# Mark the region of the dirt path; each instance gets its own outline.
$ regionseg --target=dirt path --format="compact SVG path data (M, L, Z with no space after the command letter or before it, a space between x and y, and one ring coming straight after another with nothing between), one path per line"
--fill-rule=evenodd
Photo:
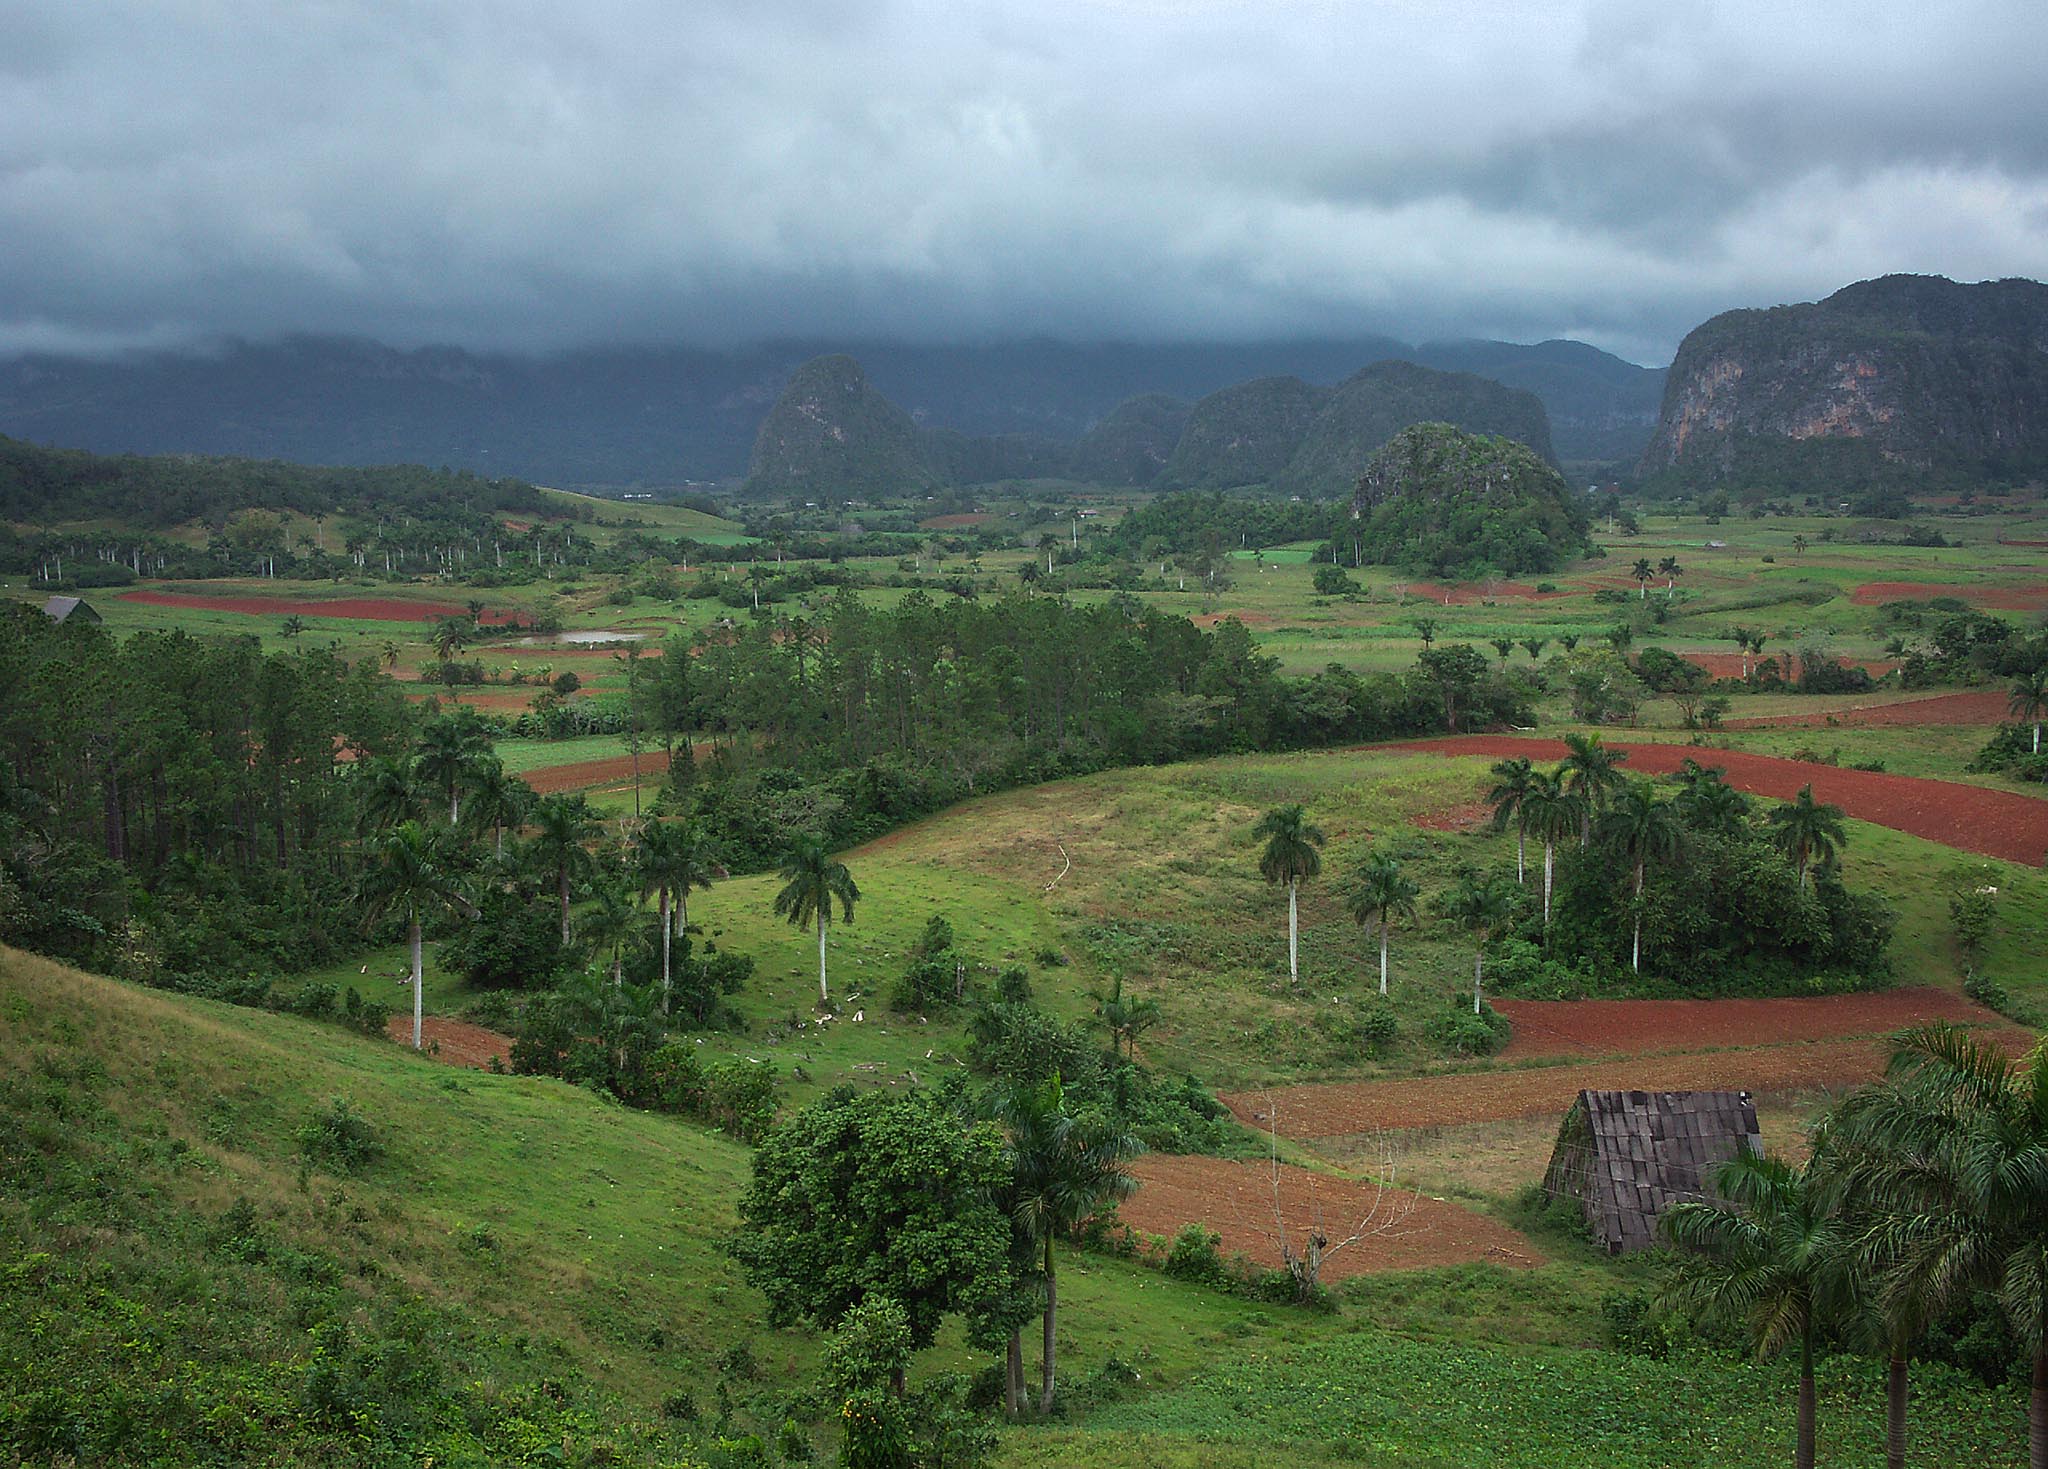
M1779 800L1792 800L1803 786L1811 784L1816 801L1835 804L1849 816L1957 848L2030 866L2041 866L2048 851L2048 800L1951 782L1831 767L1741 751L1654 743L1610 742L1610 748L1628 752L1625 773L1674 774L1687 758L1724 769L1728 783L1741 790ZM1518 755L1545 762L1562 758L1566 747L1558 740L1487 735L1450 737L1370 747L1494 759Z
M446 1017L427 1016L422 1019L422 1044L433 1057L449 1064L488 1070L493 1058L509 1070L511 1038L480 1026ZM410 1047L412 1035L411 1014L393 1015L387 1025L388 1034L397 1043Z
M1272 1113L1279 1133L1298 1140L1343 1137L1361 1133L1506 1120L1563 1112L1580 1090L1740 1090L1769 1093L1845 1088L1877 1078L1890 1053L1887 1039L1878 1037L1798 1042L1730 1050L1606 1060L1598 1062L1345 1083L1324 1083L1222 1094L1221 1099L1245 1124L1264 1130ZM2012 1026L1986 1032L2017 1050L2032 1044L2036 1037Z
M1321 1275L1326 1284L1362 1274L1453 1264L1483 1262L1526 1268L1544 1263L1544 1257L1517 1231L1461 1207L1400 1189L1380 1190L1373 1184L1280 1165L1280 1213L1297 1239L1316 1221L1333 1241L1362 1228L1380 1231L1328 1257ZM1220 1236L1224 1257L1240 1253L1264 1268L1282 1268L1271 1164L1156 1154L1139 1158L1131 1168L1140 1185L1133 1197L1119 1205L1118 1216L1135 1228L1170 1238L1185 1223L1199 1222Z
M2001 1017L1953 992L1927 987L1910 987L1865 994L1755 999L1681 1000L1590 1000L1557 1002L1499 999L1493 1004L1514 1023L1514 1036L1502 1059L1571 1055L1588 1057L1889 1035L1912 1026L1943 1020L1976 1025L2002 1026Z
M592 760L537 768L526 772L520 777L539 794L569 792L630 781L633 775L633 759L629 754ZM643 751L639 758L642 782L658 785L668 768L669 756L664 750Z
M1726 721L1729 729L1789 727L1871 726L1892 727L1917 726L1995 725L2010 717L2008 694L1996 691L1974 691L1895 700L1889 702L1836 708L1820 712L1750 717Z

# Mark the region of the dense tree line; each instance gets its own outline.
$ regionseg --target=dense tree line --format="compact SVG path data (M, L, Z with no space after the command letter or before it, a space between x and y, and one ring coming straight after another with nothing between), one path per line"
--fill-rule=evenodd
M1299 748L1529 719L1524 700L1469 647L1433 648L1408 675L1358 675L1334 666L1307 679L1285 678L1235 619L1208 631L1120 596L1091 607L1039 595L941 602L915 591L891 609L843 593L819 614L716 629L671 646L643 681L644 725L679 752L670 775L670 801L697 817L737 865L759 866L774 854L787 830L822 831L838 844L865 837L969 795L1121 765L1164 762L1226 752ZM683 759L692 738L709 747Z

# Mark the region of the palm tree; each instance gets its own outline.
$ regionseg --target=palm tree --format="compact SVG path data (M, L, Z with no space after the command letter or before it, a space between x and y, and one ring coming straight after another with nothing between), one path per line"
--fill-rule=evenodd
M1502 637L1488 640L1495 649L1501 661L1502 672L1505 673L1509 657L1515 646L1514 639Z
M506 772L501 762L493 757L480 761L473 777L468 814L470 821L493 832L495 853L503 859L507 832L522 825L535 804L535 794L525 781Z
M451 660L472 640L475 631L474 624L461 617L450 616L440 620L433 634L433 645L441 661L445 663Z
M833 899L839 900L844 921L851 924L859 891L846 865L833 859L821 838L800 834L785 853L778 872L786 884L774 899L773 911L799 928L814 922L817 934L821 1004L829 998L826 963L827 936Z
M1482 1011L1484 953L1493 936L1506 925L1511 915L1513 902L1512 890L1503 882L1468 870L1460 875L1458 885L1442 900L1441 909L1444 915L1473 934L1476 941L1473 1000L1474 1015Z
M1681 776L1686 782L1672 803L1687 829L1721 835L1733 835L1740 830L1751 809L1748 798L1725 782L1723 769L1703 767L1689 757L1682 762Z
M1539 660L1548 640L1534 637L1521 639L1520 645L1528 654L1532 661Z
M411 766L402 760L378 756L361 762L354 774L354 787L358 793L357 827L362 832L387 829L418 816L421 799Z
M1040 1084L1012 1086L1001 1102L1001 1116L1008 1132L1013 1179L1011 1194L1014 1224L1041 1248L1044 1289L1043 1348L1040 1412L1051 1411L1055 1385L1055 1331L1058 1306L1054 1241L1068 1234L1109 1203L1128 1197L1137 1185L1125 1166L1141 1149L1135 1137L1106 1115L1095 1111L1078 1117L1067 1111L1061 1082L1057 1074Z
M1667 599L1673 589L1675 577L1683 573L1683 568L1674 556L1666 556L1658 563L1658 571L1666 577Z
M283 638L294 640L302 636L306 630L306 624L302 616L294 615L285 618L280 628L280 634Z
M1669 1207L1659 1225L1674 1243L1700 1254L1675 1289L1708 1312L1743 1324L1759 1357L1773 1356L1796 1342L1800 1353L1795 1464L1801 1469L1814 1465L1814 1346L1817 1333L1847 1310L1851 1284L1849 1231L1839 1212L1839 1195L1815 1160L1796 1167L1775 1156L1740 1153L1717 1170L1714 1186L1731 1207L1709 1202L1683 1202Z
M1108 995L1097 995L1096 1016L1111 1036L1112 1056L1124 1060L1134 1060L1135 1043L1139 1035L1162 1018L1163 1011L1157 999L1136 999L1125 996L1123 976L1119 973L1114 976L1112 988Z
M1737 642L1741 657L1741 676L1744 681L1748 680L1749 672L1748 660L1752 630L1745 626L1737 626L1728 635L1732 640Z
M1802 533L1794 535L1792 543L1795 553L1802 556L1809 545L1807 537Z
M1388 959L1389 933L1393 919L1414 920L1419 887L1403 874L1399 861L1390 854L1375 854L1365 867L1347 895L1349 910L1362 927L1376 922L1379 933L1380 963L1379 993L1384 997L1389 993Z
M2032 1358L2028 1460L2033 1469L2048 1469L2048 1063L2048 1050L2039 1044L2021 1060L1944 1022L1907 1032L1896 1042L1885 1080L1844 1100L1834 1124L1842 1136L1881 1160L1861 1181L1886 1212L1874 1240L1888 1264L1879 1299L1895 1306L1939 1303L1975 1289L1990 1290Z
M413 998L413 1045L416 1050L422 1047L423 987L422 921L425 913L438 906L476 912L459 893L455 864L442 833L425 829L409 819L374 839L368 849L372 860L361 876L358 893L370 922L394 910L406 916Z
M1438 625L1437 620L1429 618L1417 618L1412 625L1425 650L1432 648Z
M2009 712L2032 724L2032 753L2040 754L2042 721L2048 714L2048 667L2035 669L2021 676L2010 687Z
M477 780L490 754L489 730L472 710L466 710L431 721L420 731L415 769L420 779L442 787L449 804L449 825L459 825L461 789Z
M1486 798L1493 808L1492 824L1495 831L1504 831L1512 821L1517 829L1517 884L1525 883L1525 857L1528 823L1524 804L1533 787L1534 773L1531 762L1525 757L1512 757L1493 764L1490 771L1498 781Z
M560 912L560 938L564 948L571 942L570 901L572 882L592 871L593 860L586 844L598 835L599 828L582 795L558 794L542 797L533 807L532 822L535 829L531 844L535 859L554 876Z
M1289 964L1290 984L1298 984L1298 892L1300 881L1317 876L1320 870L1319 848L1326 838L1321 830L1306 820L1304 807L1298 804L1271 808L1253 829L1253 838L1267 838L1259 863L1261 873L1270 883L1287 885L1289 901Z
M685 928L679 916L672 922L672 912L680 916L691 887L708 887L712 877L702 838L693 828L678 823L655 821L642 828L635 842L635 868L642 886L642 896L658 894L661 935L661 976L662 1014L670 1013L672 944Z
M1586 798L1567 788L1564 773L1560 772L1535 772L1530 790L1522 802L1521 816L1528 828L1543 844L1543 882L1542 921L1546 936L1550 922L1556 846L1582 830L1586 809Z
M1558 641L1568 654L1573 653L1581 640L1580 635L1576 633L1560 634Z
M1628 758L1627 751L1613 750L1603 744L1599 735L1567 734L1563 737L1568 750L1559 767L1566 790L1582 800L1580 835L1582 848L1589 843L1593 816L1605 809L1611 795L1626 782L1619 768Z
M1646 558L1638 558L1631 569L1630 575L1639 582L1640 599L1646 599L1648 581L1654 578L1655 572L1650 561Z
M1808 888L1810 864L1828 865L1835 859L1838 848L1847 842L1841 807L1825 803L1816 803L1809 783L1802 787L1794 801L1772 810L1766 818L1775 829L1775 838L1797 869L1802 890Z
M1649 778L1631 780L1600 820L1598 828L1603 843L1614 845L1631 865L1633 873L1633 937L1631 966L1634 973L1640 970L1642 904L1646 870L1650 863L1665 864L1676 860L1681 845L1680 829Z
M609 955L610 975L615 988L623 984L624 952L639 917L638 892L629 872L612 869L604 872L592 886L593 904L583 916L583 936L593 956Z

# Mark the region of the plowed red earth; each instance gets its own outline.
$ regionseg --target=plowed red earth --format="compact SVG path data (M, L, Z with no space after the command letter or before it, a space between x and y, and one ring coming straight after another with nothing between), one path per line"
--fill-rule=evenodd
M547 794L575 791L632 780L635 763L630 755L537 768L526 772L521 777L536 793ZM669 757L665 751L643 751L638 759L642 781L658 782L668 769Z
M1507 1059L1560 1055L1611 1055L1885 1035L1938 1020L2000 1026L1999 1016L1953 992L1917 986L1866 994L1758 999L1686 1000L1595 1000L1556 1002L1499 999L1494 1006L1514 1023L1513 1040L1502 1056Z
M192 595L139 589L118 594L121 600L155 606L282 617L292 616L381 621L435 621L449 617L467 617L467 609L461 606L392 599L354 598L327 600ZM506 624L517 620L512 612L486 610L479 620L486 624Z
M444 704L456 704L481 711L512 713L524 712L530 708L536 690L524 692L503 691L479 693L465 692L459 689L423 686L415 690L409 690L407 696L418 701L436 697Z
M1930 600L1937 597L1954 597L1974 606L2013 610L2036 610L2048 608L2048 585L2017 587L1972 587L1900 582L1884 582L1859 585L1851 594L1851 602L1857 605L1879 605L1887 602L1909 600Z
M1745 659L1740 653L1686 652L1679 655L1716 678L1740 678L1759 661L1755 654ZM1839 657L1834 660L1839 666L1854 666L1862 668L1874 677L1893 671L1899 666L1895 660L1875 659L1851 659ZM1787 655L1781 652L1774 652L1767 656L1775 658L1781 670L1786 667Z
M2036 867L2048 852L2048 801L2013 793L1943 781L1845 769L1737 751L1633 742L1610 747L1628 752L1627 773L1674 774L1688 757L1724 769L1727 782L1741 790L1779 800L1792 800L1803 786L1811 784L1815 800L1840 806L1847 815L1957 848ZM1496 759L1514 755L1547 762L1563 757L1562 741L1508 736L1460 736L1374 747Z
M1832 709L1824 712L1752 717L1727 721L1726 727L1733 729L1783 727L1872 726L1876 727L1994 725L2009 717L2009 696L1997 691L1979 691L1893 701L1888 703Z
M1298 1244L1314 1220L1332 1241L1378 1225L1378 1231L1326 1258L1321 1278L1331 1282L1362 1274L1472 1262L1531 1268L1545 1259L1522 1235L1485 1217L1425 1196L1283 1165L1279 1169L1279 1209ZM1200 1222L1220 1236L1224 1256L1240 1253L1265 1268L1281 1268L1272 1165L1154 1154L1140 1158L1131 1167L1140 1185L1133 1197L1118 1206L1118 1216L1134 1228L1169 1237L1187 1222Z
M445 1017L428 1016L422 1018L422 1043L432 1056L444 1062L479 1069L489 1069L493 1057L503 1066L509 1066L511 1038L474 1024ZM410 1014L392 1016L386 1028L393 1040L410 1048L412 1039L412 1019Z

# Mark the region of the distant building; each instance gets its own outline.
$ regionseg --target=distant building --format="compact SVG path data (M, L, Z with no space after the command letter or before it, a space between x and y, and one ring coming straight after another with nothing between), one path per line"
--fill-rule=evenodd
M99 613L81 598L60 595L50 597L43 606L44 613L59 623L74 620L95 625L103 622Z
M1563 1121L1543 1185L1549 1195L1574 1199L1582 1208L1594 1240L1614 1255L1655 1244L1657 1220L1672 1203L1716 1200L1713 1171L1742 1151L1761 1152L1759 1128L1753 1103L1748 1092L1662 1092L1582 1090Z

